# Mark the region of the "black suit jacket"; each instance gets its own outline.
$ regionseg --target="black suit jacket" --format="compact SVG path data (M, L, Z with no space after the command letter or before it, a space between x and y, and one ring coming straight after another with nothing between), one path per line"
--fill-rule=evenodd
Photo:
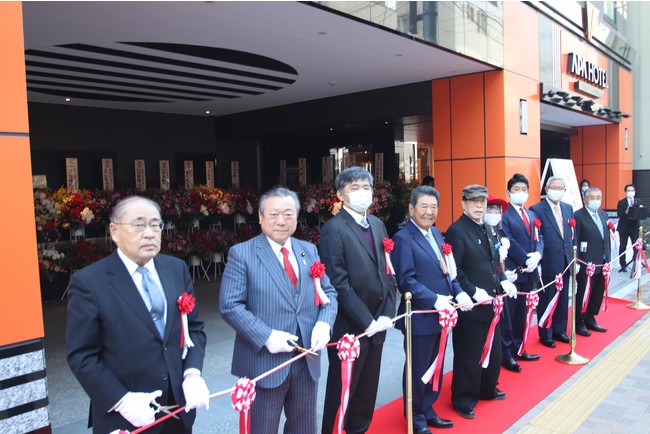
M185 405L182 388L183 372L189 368L202 369L206 340L197 306L188 316L188 330L194 344L183 361L180 345L181 321L177 301L183 292L194 293L192 282L185 262L170 256L159 254L153 259L166 296L167 308L165 335L161 338L141 296L126 267L116 252L113 254L81 270L73 275L69 283L66 338L68 362L74 374L91 399L91 422L95 433L107 433L117 429L133 429L130 424L115 411L108 412L127 392L151 392L159 389L164 392L157 402L169 404L171 391L177 404ZM179 414L186 426L191 428L196 411ZM150 429L152 433L160 432L162 424Z
M629 215L627 212L629 203L626 197L618 202L617 209L617 216L619 219L617 230L622 234L628 234L636 231L638 236L638 232L640 224L639 220L633 220L629 219ZM642 204L640 200L635 198L633 203L636 205L640 205ZM622 243L627 240L620 239Z
M396 310L396 296L397 288L394 276L387 274L383 243L387 235L383 222L373 215L368 214L367 219L372 231L374 254L355 219L343 208L339 213L322 227L320 242L320 257L326 267L326 273L338 294L338 312L332 333L332 340L336 341L346 333L358 334L363 333L373 320L381 316L394 317ZM375 334L371 339L374 344L382 343L385 339L385 332Z
M578 250L578 258L587 263L591 262L597 265L606 263L611 261L610 238L609 230L607 224L607 214L601 209L598 210L598 214L601 221L604 237L601 236L597 226L591 215L591 211L584 207L575 212L576 228L576 238ZM602 267L596 267L595 274L602 274ZM586 266L581 265L580 269L580 273L586 273ZM583 243L586 243L586 252L585 248Z
M572 237L572 231L568 221L575 217L571 206L561 201L559 202L562 216L563 236L557 223L554 212L546 199L531 207L542 223L540 230L544 241L543 255L541 260L542 272L545 277L544 282L546 283L548 277L553 277L563 272L567 264L570 263L573 257L573 245L575 245L575 241Z
M483 224L479 225L464 214L457 221L452 224L445 235L446 241L452 245L452 250L457 268L458 275L457 279L462 289L473 298L477 287L484 289L491 297L504 293L499 282L506 280L505 273L499 273L499 254L496 245L497 241L490 231ZM459 317L466 320L481 321L491 321L494 315L491 303L478 306L475 306L472 310L467 312L459 311Z

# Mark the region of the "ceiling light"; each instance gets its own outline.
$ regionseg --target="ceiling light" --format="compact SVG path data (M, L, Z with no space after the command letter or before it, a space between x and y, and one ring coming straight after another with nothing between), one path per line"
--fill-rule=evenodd
M205 113L206 114L210 114L210 110L206 110Z
M65 98L66 103L67 102L71 101L71 98Z

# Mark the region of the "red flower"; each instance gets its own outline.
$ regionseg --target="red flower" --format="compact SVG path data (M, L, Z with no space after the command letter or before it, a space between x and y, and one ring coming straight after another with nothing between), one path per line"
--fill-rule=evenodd
M389 238L384 238L383 243L384 251L387 253L393 252L392 251L394 247L394 241L393 241Z
M444 255L448 255L452 253L452 246L448 243L442 243L442 248Z
M316 261L311 265L310 270L310 274L312 278L322 278L325 274L325 266L323 263Z
M542 225L542 223L540 219L536 218L535 218L533 222L533 223L536 228L540 228Z
M573 218L569 219L569 223L568 221L570 227L572 228L576 226L576 220Z
M610 231L614 231L615 230L615 226L613 222L609 221L608 223L608 227Z
M188 314L194 309L195 305L195 297L185 291L179 298L177 302L179 309L181 314Z

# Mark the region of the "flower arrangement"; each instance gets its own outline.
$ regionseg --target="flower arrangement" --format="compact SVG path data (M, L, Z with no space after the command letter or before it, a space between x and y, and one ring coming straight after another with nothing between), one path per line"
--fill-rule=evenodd
M38 256L39 268L42 274L51 282L53 281L57 273L63 273L67 271L64 267L63 261L64 261L66 255L60 252L53 246L46 248L42 248L38 250Z
M225 252L237 242L236 234L232 231L225 229L217 227L209 231L208 234L210 244L209 247L209 252L214 253L218 253Z
M251 190L243 187L239 187L230 189L230 205L232 213L246 215L252 215L258 207L258 200Z
M340 202L334 190L334 186L330 183L324 184L314 184L299 190L299 197L301 205L301 209L308 215L312 215L318 218L320 222L327 221L335 215L336 209L340 210Z
M52 201L47 191L41 190L34 190L34 204L37 238L39 242L53 242L60 239L60 233L58 229L60 221L60 205Z
M69 271L74 272L84 267L93 263L106 256L112 252L112 245L105 241L92 242L84 238L83 238L75 242L66 243L63 249L64 256L62 262Z
M383 221L388 221L391 215L391 207L393 203L393 197L391 193L391 186L389 181L380 182L375 184L373 190L373 203L368 210L370 213L375 215Z
M75 192L71 192L66 188L63 187L52 194L53 200L59 204L61 215L61 226L65 229L77 229L96 222L95 214L98 209L97 205L90 191L86 190L82 190Z

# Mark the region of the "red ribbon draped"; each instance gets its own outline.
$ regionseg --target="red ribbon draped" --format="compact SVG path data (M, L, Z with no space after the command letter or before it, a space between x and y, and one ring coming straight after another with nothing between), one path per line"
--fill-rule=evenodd
M384 238L384 240L382 241L384 249L386 268L386 274L390 275L394 275L395 273L390 257L390 253L391 253L394 247L394 241L389 238Z
M349 392L354 362L359 357L360 349L359 341L355 336L350 334L346 334L340 338L337 344L338 357L341 361L341 397L340 404L335 421L335 432L339 434L343 433L343 427L345 418L345 414L349 399Z
M527 309L526 320L522 342L518 351L518 355L520 356L524 353L526 345L528 338L530 326L532 322L533 312L534 308L539 304L539 297L537 293L530 293L526 295L526 305Z
M554 296L540 319L539 323L540 323L542 328L550 328L552 324L552 317L558 303L559 297L564 285L563 277L562 274L558 274L555 279L556 292Z
M458 319L458 315L456 310L444 310L439 312L439 322L442 328L438 353L437 356L432 365L423 376L422 381L431 383L434 391L438 391L438 387L440 382L440 378L442 374L442 361L444 358L448 337L451 331L456 324Z
M500 298L496 298L492 300L494 315L493 319L492 319L488 333L486 342L485 342L480 362L483 368L486 368L489 364L489 359L496 327L500 319L500 316L503 310L503 300Z
M589 262L586 269L587 279L584 296L582 303L581 314L586 312L589 299L590 295L591 288L592 278L595 273L595 264Z
M643 242L640 237L635 243L635 249L637 250L637 254L635 268L635 278L641 279L641 271L644 266L649 274L650 272L650 268L646 254L643 248Z
M610 263L606 263L603 267L602 273L604 277L604 295L601 307L602 311L608 311L608 299L609 295L608 292L608 288L610 281L610 277L612 268Z

